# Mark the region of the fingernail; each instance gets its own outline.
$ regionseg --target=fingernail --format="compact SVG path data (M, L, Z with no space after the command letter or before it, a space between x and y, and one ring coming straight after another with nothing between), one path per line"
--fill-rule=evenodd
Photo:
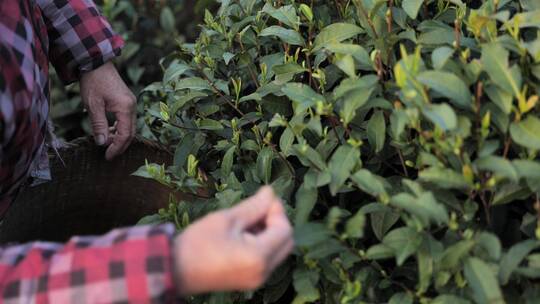
M101 134L100 134L96 136L95 140L97 145L101 146L105 144L105 136Z

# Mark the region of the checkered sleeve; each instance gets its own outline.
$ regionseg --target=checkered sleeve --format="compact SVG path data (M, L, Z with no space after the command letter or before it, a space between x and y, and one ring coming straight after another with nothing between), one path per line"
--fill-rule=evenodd
M158 226L144 226L115 230L101 237L74 237L66 245L39 242L7 247L0 250L0 294L2 303L174 303L176 299L173 284L172 273L171 240L175 228L169 224Z
M92 0L35 0L42 10L50 41L49 59L55 67L62 80L66 83L77 81L82 73L96 69L119 54L124 44L123 39L113 31L109 23L101 14Z

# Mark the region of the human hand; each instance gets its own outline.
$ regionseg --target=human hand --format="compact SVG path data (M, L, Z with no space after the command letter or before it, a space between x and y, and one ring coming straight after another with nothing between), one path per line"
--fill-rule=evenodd
M123 81L116 70L113 64L109 62L95 70L83 74L80 83L82 100L89 113L95 140L97 145L108 145L106 152L106 159L110 160L122 153L126 150L135 134L136 126L136 98ZM110 129L106 116L106 112L110 112L114 114L117 121L114 128Z
M183 233L176 237L173 254L175 261L175 273L180 294L188 295L213 291L254 290L262 285L271 273L292 251L294 244L292 234L292 228L288 220L281 202L275 195L271 187L262 187L257 194L249 198L230 209L210 214L188 227Z

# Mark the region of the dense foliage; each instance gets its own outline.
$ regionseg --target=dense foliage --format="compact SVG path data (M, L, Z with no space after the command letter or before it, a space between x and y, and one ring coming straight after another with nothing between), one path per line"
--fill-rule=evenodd
M223 0L217 14L206 13L201 34L194 44L185 44L165 62L164 81L150 85L144 92L156 102L148 108L146 120L157 138L175 149L174 166L168 168L149 163L135 174L152 177L178 191L198 192L199 201L173 203L159 214L143 221L174 221L179 229L211 209L228 207L253 193L262 184L272 184L284 201L295 227L296 250L293 257L273 275L265 287L254 293L197 298L192 301L270 303L471 303L539 303L540 248L538 223L540 216L540 126L538 96L540 85L540 2L536 0L369 0L301 1Z
M165 0L161 1L149 0L97 0L96 3L110 22L115 31L121 35L126 41L126 45L121 56L115 63L121 75L134 93L138 92L147 84L161 79L162 71L158 63L160 59L173 51L181 43L194 40L198 31L197 24L201 22L205 7L211 7L214 0ZM51 94L53 103L51 116L56 126L58 135L69 140L83 135L91 133L88 117L83 112L83 108L79 94L79 88L77 84L66 87L57 78L53 77ZM149 134L147 130L143 129L143 134ZM145 126L142 122L139 126Z

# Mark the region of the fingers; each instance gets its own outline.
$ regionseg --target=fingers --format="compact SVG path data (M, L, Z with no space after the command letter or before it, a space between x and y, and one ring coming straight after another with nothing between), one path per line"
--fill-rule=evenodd
M118 123L118 125L112 141L106 152L106 159L111 160L125 151L129 145L133 137L132 129L131 114L127 113L117 113L116 116Z
M272 188L268 186L264 186L255 195L247 199L229 210L228 214L238 223L240 229L245 230L260 222L264 222L273 203L279 201L275 195Z
M250 248L256 252L264 262L264 270L261 274L264 281L273 271L273 270L287 258L293 249L294 245L294 241L292 235L292 228L286 216L282 203L277 200L271 205L265 220L266 228L258 234L244 233L244 240L250 244Z
M89 114L93 133L96 144L101 146L106 144L108 139L109 129L108 122L106 116L105 104L102 99L98 99L90 102L88 109Z
M126 150L131 140L135 136L136 114L136 98L120 77L113 64L109 62L94 70L84 73L81 78L81 95L90 114L94 133L96 138L96 142L100 145L109 145L106 154L106 159L110 160ZM109 132L106 116L106 112L114 113L118 122L116 131Z
M271 264L277 265L289 254L293 246L292 228L283 208L281 202L276 202L271 207L266 220L266 228L263 232L259 234L257 239L259 246L259 248L263 253L271 262Z
M272 271L282 263L291 253L294 248L294 241L291 237L285 244L276 251L270 259L269 266L269 271L268 275L270 275Z
M115 111L115 115L117 120L115 124L116 128L116 132L111 143L106 152L106 159L110 160L124 152L128 147L135 134L136 115L134 105L135 107L135 101L130 98L126 98L129 100L121 103L121 105L117 111Z

